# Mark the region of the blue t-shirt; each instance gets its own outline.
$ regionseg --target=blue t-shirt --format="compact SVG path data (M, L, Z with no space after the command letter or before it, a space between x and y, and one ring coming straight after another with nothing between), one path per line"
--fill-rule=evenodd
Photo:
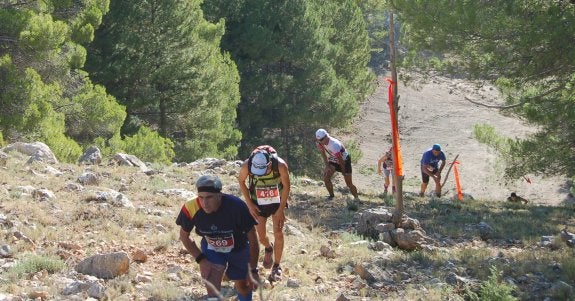
M429 165L433 167L435 169L439 169L439 164L438 166L439 161L446 161L446 159L445 154L441 150L438 156L434 155L431 148L424 152L422 158L420 162L422 166L425 165Z
M247 234L257 223L251 215L245 202L235 196L226 194L222 194L221 204L217 211L208 214L202 209L198 198L192 200L185 203L182 207L175 223L183 228L185 231L190 232L195 228L195 232L202 237L202 245L207 245L208 249L224 253L240 250L248 243Z

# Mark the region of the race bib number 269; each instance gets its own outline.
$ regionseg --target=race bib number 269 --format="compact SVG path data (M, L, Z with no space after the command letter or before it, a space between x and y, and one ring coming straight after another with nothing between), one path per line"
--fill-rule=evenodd
M207 244L208 244L207 248L214 251L222 253L226 253L231 252L234 246L234 239L232 235L228 236L222 237L206 237Z

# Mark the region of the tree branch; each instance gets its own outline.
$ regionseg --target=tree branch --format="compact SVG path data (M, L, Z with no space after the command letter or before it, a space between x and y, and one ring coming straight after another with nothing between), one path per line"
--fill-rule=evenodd
M18 40L14 38L5 36L0 36L0 41L13 42L18 42Z
M554 88L546 91L538 95L537 95L523 99L521 102L509 105L491 105L479 102L472 99L471 97L467 96L464 97L466 100L472 103L483 107L501 109L501 110L515 108L521 106L526 103L545 96L558 91L563 87L559 86L558 86Z

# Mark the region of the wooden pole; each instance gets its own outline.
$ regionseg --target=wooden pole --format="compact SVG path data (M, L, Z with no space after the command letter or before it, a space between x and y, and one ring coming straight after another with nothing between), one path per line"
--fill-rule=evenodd
M455 163L459 155L460 154L457 154L450 165L447 172L442 184L441 183L441 188L443 188L443 186L444 186L446 182L448 177L451 170L451 169Z
M392 106L390 106L390 110L394 110L395 114L393 114L396 118L391 121L397 129L398 123L397 118L397 114L399 110L398 99L399 101L398 91L396 61L394 16L393 12L391 12L389 22L389 37L390 59L390 65L392 81L393 91L393 97ZM393 182L396 188L395 194L396 208L393 218L393 222L397 227L400 223L403 216L404 209L402 187L403 177L397 174L397 168L394 168L393 177ZM394 164L400 163L396 155L396 151L392 152L392 157ZM396 136L392 134L393 145L399 145L399 141L395 142Z

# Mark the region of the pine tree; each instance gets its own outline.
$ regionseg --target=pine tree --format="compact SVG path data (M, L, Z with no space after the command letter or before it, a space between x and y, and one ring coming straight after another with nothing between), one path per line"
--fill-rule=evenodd
M318 160L309 161L309 156L316 152L313 146L313 133L317 127L345 127L357 114L359 104L371 90L373 76L367 68L369 53L367 34L360 11L354 1L336 1L332 2L303 0L265 1L261 0L229 1L207 0L204 5L207 17L212 20L226 18L226 32L221 46L230 52L240 71L242 100L238 109L238 121L243 134L242 153L247 155L251 148L261 143L272 144L282 151L282 156L288 159L291 170L302 173Z
M125 116L123 107L119 105L107 94L103 88L92 84L82 69L85 61L86 51L82 45L92 38L93 28L99 25L102 16L107 9L108 2L104 0L91 0L80 3L65 1L19 2L6 2L0 8L0 70L0 128L6 140L41 140L51 147L60 160L75 161L82 152L78 142L86 142L94 138L94 133L111 136L121 124Z
M238 82L239 78L235 65L227 54L219 52L219 43L224 30L224 23L212 24L204 19L198 0L185 0L159 1L116 1L111 4L110 11L105 17L90 50L89 69L97 81L105 86L127 109L128 115L122 133L133 134L142 126L157 127L161 135L175 140L176 160L190 161L206 156L234 157L237 151L237 144L241 137L240 132L234 128L236 115L235 109L239 100Z
M393 3L405 28L403 42L410 46L410 54L405 60L421 67L432 61L420 55L424 49L440 54L441 66L445 71L465 75L469 78L487 79L496 84L507 97L508 105L500 108L515 113L538 126L540 131L524 139L515 140L510 146L507 174L512 177L520 177L526 173L561 174L575 177L575 48L572 43L575 39L575 5L569 1L512 0L490 1L488 5L480 1L448 1L444 0L422 1L394 0Z

